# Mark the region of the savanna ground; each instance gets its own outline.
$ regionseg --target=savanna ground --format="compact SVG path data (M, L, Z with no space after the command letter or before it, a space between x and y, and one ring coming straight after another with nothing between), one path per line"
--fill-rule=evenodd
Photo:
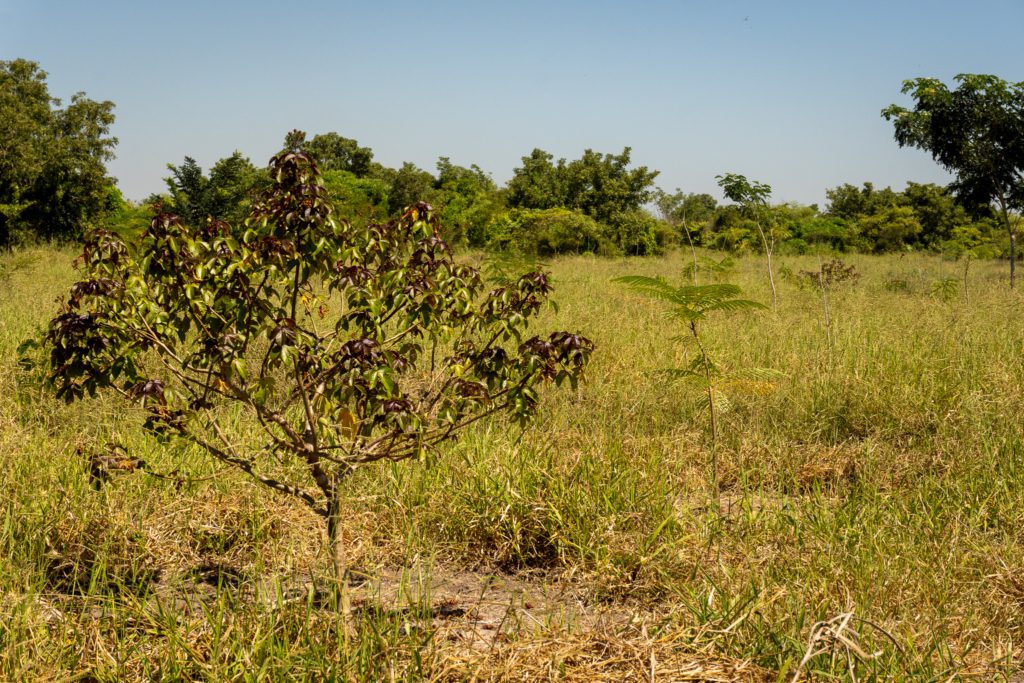
M133 411L111 397L67 406L52 399L18 363L18 343L41 329L74 278L71 251L36 249L0 257L0 678L8 680L657 680L1016 680L1024 662L1024 296L1007 289L1005 262L974 263L968 289L933 291L937 280L962 276L962 264L920 255L848 258L862 278L832 293L832 348L826 340L820 296L788 274L819 267L817 256L780 258L779 311L722 315L703 327L708 352L726 369L771 368L786 374L771 387L755 383L731 394L733 408L719 419L719 495L708 476L712 444L699 389L658 376L656 370L686 365L693 351L670 338L683 333L658 305L610 281L625 274L662 275L682 285L686 251L659 259L562 258L551 262L559 308L543 315L558 328L583 331L598 344L585 386L547 393L540 419L523 433L498 419L482 425L427 461L366 468L350 481L344 518L352 575L352 616L343 616L317 588L329 573L321 522L306 511L182 446L162 446L143 433ZM85 458L113 443L169 479L142 472L117 473L96 491ZM751 255L729 276L752 300L771 301L762 260Z

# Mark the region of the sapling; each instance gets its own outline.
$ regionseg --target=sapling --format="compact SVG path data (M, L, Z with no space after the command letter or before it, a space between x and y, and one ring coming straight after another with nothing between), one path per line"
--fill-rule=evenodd
M769 282L772 293L772 309L777 309L777 292L773 271L772 258L776 242L775 228L771 223L770 207L767 203L772 191L769 185L755 181L749 181L744 175L729 173L716 176L719 185L722 189L725 197L739 204L754 223L761 238L765 253Z
M583 335L563 332L527 337L528 322L539 313L551 290L547 274L538 270L514 278L505 286L487 287L477 269L458 262L442 238L433 208L423 203L409 207L396 221L360 227L335 218L314 159L292 147L270 161L271 187L253 204L249 218L239 227L212 220L190 226L174 215L159 213L134 248L110 232L96 231L86 239L80 262L85 277L75 285L48 329L49 379L58 396L70 402L108 390L145 410L145 427L161 438L182 440L265 486L306 505L326 521L332 562L341 588L346 561L341 529L342 483L358 469L373 462L422 458L475 422L500 412L524 423L537 412L542 383L577 385L594 345Z
M955 277L941 278L933 282L930 288L931 294L937 298L945 304L951 305L959 293L960 283L959 279Z
M688 339L696 346L697 353L688 367L662 371L668 376L688 380L698 385L705 393L700 407L708 410L712 441L712 455L711 464L713 488L717 496L718 480L717 447L717 414L729 408L729 400L724 390L728 388L764 388L781 374L773 370L757 368L730 373L724 371L715 363L707 352L700 325L710 313L760 309L765 309L764 305L757 302L738 298L742 291L738 286L728 283L674 287L662 278L642 276L624 276L614 280L637 292L670 304L668 315L685 326L686 333L671 338L677 341Z
M833 353L832 320L830 305L830 294L835 287L843 283L852 283L857 281L860 276L854 266L845 264L841 259L834 258L827 262L819 264L819 269L815 271L800 271L800 277L811 285L818 291L821 298L823 309L824 324L830 359Z
M692 259L692 267L689 271L694 285L698 284L697 279L698 267L698 257L692 235L687 221L685 197L680 189L676 187L676 192L670 195L662 190L658 189L655 196L656 202L662 214L662 218L672 224L678 223L687 239Z

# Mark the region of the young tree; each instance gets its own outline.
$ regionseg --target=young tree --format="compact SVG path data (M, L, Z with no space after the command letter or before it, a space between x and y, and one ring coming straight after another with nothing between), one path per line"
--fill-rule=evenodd
M825 330L830 362L833 356L832 317L830 303L830 295L836 287L846 282L853 283L859 279L860 275L852 265L848 265L839 259L833 258L828 262L819 264L818 271L801 271L799 276L819 291L822 301Z
M739 204L755 224L761 238L766 257L767 267L772 296L772 304L773 310L777 308L777 294L772 263L772 257L776 242L775 232L772 225L766 225L771 218L768 200L771 194L771 186L755 181L748 181L746 177L739 174L728 173L715 176L726 198Z
M1014 287L1016 276L1016 245L1019 217L1010 214L1024 209L1024 83L1009 83L992 75L960 74L954 79L958 85L952 90L936 78L919 78L905 81L901 92L912 96L915 102L912 110L894 104L883 110L882 115L894 124L896 141L902 146L912 146L929 152L938 163L957 177L951 188L966 205L976 207L994 204L1008 234L1010 243L1010 286Z
M735 373L726 373L712 360L705 347L700 325L712 313L766 308L760 303L738 298L742 291L737 285L727 283L673 287L661 277L623 276L612 281L624 284L636 292L668 304L669 316L684 324L689 335L674 338L679 340L692 339L698 351L689 367L672 369L665 372L671 377L695 381L705 393L705 399L702 403L709 413L712 440L711 469L712 483L716 498L718 493L717 438L717 413L728 409L729 401L725 391L728 387L741 388L753 381L765 382L776 379L781 375L773 370L760 368L749 369Z
M252 208L250 217L236 229L216 220L192 226L167 213L157 215L135 250L107 231L92 233L81 255L85 278L75 286L47 332L52 383L58 396L70 402L108 390L147 410L146 427L164 437L180 439L274 490L297 499L325 518L338 580L344 579L344 544L339 531L342 482L358 468L373 462L419 458L479 420L502 411L523 422L537 411L540 384L579 381L594 345L582 335L562 332L527 337L528 322L542 307L552 288L545 272L526 273L509 286L486 289L477 270L455 261L428 204L416 204L390 223L361 226L335 220L314 161L307 154L286 149L270 161L273 185Z

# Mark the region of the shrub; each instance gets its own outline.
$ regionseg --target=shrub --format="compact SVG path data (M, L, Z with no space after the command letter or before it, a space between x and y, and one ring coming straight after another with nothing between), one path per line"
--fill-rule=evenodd
M511 251L529 255L548 256L567 253L607 252L611 246L608 242L599 224L591 218L579 212L563 208L539 209L514 209L499 215L489 224L487 246L502 251Z
M655 255L663 253L667 245L674 241L676 235L669 225L643 210L634 210L614 215L608 230L611 240L620 251L628 255Z
M268 487L299 500L327 520L335 567L343 576L344 550L338 531L342 482L360 467L373 462L421 458L474 422L501 411L525 423L537 410L540 383L578 382L588 361L593 344L582 335L560 332L526 338L528 321L539 312L551 289L545 272L523 274L509 286L486 290L479 272L455 261L429 205L417 204L389 223L361 226L337 220L314 161L305 153L286 150L270 160L271 186L253 206L250 217L236 229L216 220L194 227L169 214L157 214L135 250L109 231L93 232L86 241L81 259L85 273L47 329L51 381L58 396L70 402L104 391L116 392L149 413L144 426L162 438L183 440Z
M341 170L323 172L324 184L328 194L331 198L336 212L347 217L350 221L366 223L372 220L387 216L389 199L388 194L390 187L387 182L369 177L359 178L352 172Z

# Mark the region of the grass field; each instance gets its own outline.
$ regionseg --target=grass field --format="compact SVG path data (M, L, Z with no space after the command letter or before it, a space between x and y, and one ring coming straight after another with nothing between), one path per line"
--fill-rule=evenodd
M682 333L658 305L612 282L616 276L647 273L683 284L684 252L659 259L562 258L551 263L559 308L543 315L560 329L580 330L598 344L584 386L545 395L546 409L525 434L501 420L485 423L425 463L385 465L357 472L347 493L345 530L353 573L351 618L325 604L315 585L330 572L318 518L182 446L162 447L143 434L136 414L111 397L66 406L53 400L17 362L16 346L41 329L74 278L69 251L35 249L0 258L0 679L9 680L658 680L1014 680L1024 661L1024 295L1008 290L1005 263L973 263L968 284L939 297L934 283L962 276L962 265L928 256L847 257L862 277L831 294L832 343L827 342L820 297L791 274L819 267L817 256L780 258L778 311L722 315L703 327L708 352L726 369L772 368L785 378L736 392L719 422L717 495L710 483L711 438L699 389L665 380L656 370L685 365L694 352L671 338ZM127 472L96 490L90 484L84 456L114 441L170 479ZM762 260L746 256L726 279L741 285L747 298L771 301Z

